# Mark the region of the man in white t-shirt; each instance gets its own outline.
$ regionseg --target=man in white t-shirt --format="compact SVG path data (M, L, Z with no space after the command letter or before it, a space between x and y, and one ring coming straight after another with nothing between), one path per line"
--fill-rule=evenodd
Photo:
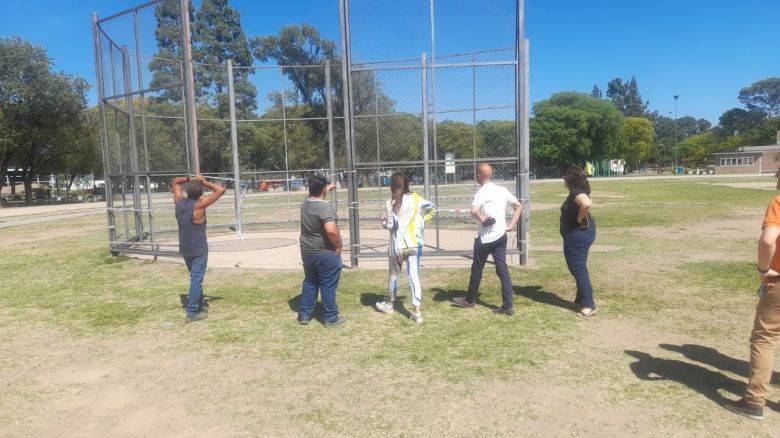
M517 225L523 206L509 190L492 182L493 168L487 164L482 164L477 169L476 180L482 186L476 193L471 206L471 215L480 222L479 232L474 245L473 260L468 291L466 297L454 299L453 304L459 307L474 307L482 276L483 271L488 255L492 255L496 268L496 272L501 282L503 303L501 307L494 309L494 313L514 315L513 296L513 290L506 259L507 231L512 229ZM513 208L514 212L509 224L506 223L506 212L508 205Z

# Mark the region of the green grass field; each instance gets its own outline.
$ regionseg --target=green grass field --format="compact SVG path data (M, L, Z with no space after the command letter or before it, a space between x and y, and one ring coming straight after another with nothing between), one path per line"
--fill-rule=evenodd
M385 271L344 271L338 301L349 322L332 330L317 324L298 326L294 313L301 274L237 270L209 270L204 289L211 299L209 320L185 326L179 297L187 291L187 271L180 265L109 256L103 214L0 230L0 401L0 436L71 435L348 436L712 436L780 436L780 387L774 384L764 423L753 423L724 411L719 403L740 397L746 382L748 341L755 302L754 254L762 213L774 191L731 187L720 184L770 179L599 180L592 185L599 244L611 250L591 253L590 267L600 313L595 318L579 320L568 306L575 289L560 251L556 209L532 212L532 244L548 249L532 253L534 268L512 270L519 314L511 318L495 316L485 307L467 310L450 307L449 299L463 293L468 281L468 270L423 270L425 323L417 326L401 314L381 315L370 306L384 295ZM557 184L532 184L534 203L561 203L564 189ZM500 303L499 281L489 267L483 281L481 299L490 304ZM403 305L411 305L404 284Z

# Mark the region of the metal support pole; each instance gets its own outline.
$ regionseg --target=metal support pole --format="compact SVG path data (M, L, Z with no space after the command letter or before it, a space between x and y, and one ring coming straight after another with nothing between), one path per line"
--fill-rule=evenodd
M437 144L437 128L436 83L436 54L435 31L435 0L430 0L430 25L431 47L431 98L433 146L434 164L434 175L433 179L434 185L434 204L440 205L438 197L438 181L439 159ZM439 219L440 215L435 215L435 246L437 250L440 249L440 226Z
M518 197L523 207L521 217L517 229L517 242L520 255L520 266L528 265L529 207L530 192L529 177L529 85L528 41L524 37L524 0L517 0L516 8L516 28L515 77L516 135L518 160L517 161L517 175L516 180Z
M132 96L128 94L125 98L127 115L128 143L130 159L130 171L133 178L132 196L135 231L138 241L144 241L143 221L141 212L140 183L138 164L138 157L137 142L134 121L134 104ZM132 83L129 54L127 46L122 46L122 60L124 84L125 93L131 93L132 91Z
M281 100L282 112L283 134L283 140L285 163L285 175L287 198L288 221L292 221L291 192L289 166L288 146L286 124L286 114L285 89L283 67L280 67Z
M240 176L240 167L238 150L237 127L236 123L235 104L234 84L233 67L232 60L228 58L227 63L229 105L231 140L233 164L234 195L235 217L235 225L237 236L243 240L242 227L242 213L240 201L240 195L241 191L239 186Z
M331 84L331 64L330 59L326 59L325 64L325 77L327 128L328 132L328 143L330 170L330 181L336 184L335 157L334 143L333 122L332 95ZM338 205L337 190L333 190L331 196L331 202L337 218L338 216Z
M472 146L473 152L473 177L472 179L473 185L476 189L476 170L477 166L476 162L477 154L477 140L478 138L476 102L476 52L472 52L472 114L473 136L473 142Z
M200 174L199 151L196 105L191 40L189 8L189 0L180 0L181 28L181 38L182 46L185 99L187 136L191 171L196 174Z
M430 199L430 168L429 145L428 122L427 72L427 55L423 52L421 56L421 88L422 106L423 150L424 174L424 195L426 199Z
M150 242L156 258L158 248L154 245L155 241L152 210L153 206L151 193L152 183L150 173L148 145L147 137L145 111L145 94L141 91L140 96L141 125L145 167L145 174L147 183L146 187L147 209L147 213L149 225L149 230ZM137 10L133 10L133 25L135 40L136 65L139 90L144 88L144 80L141 56L140 21Z
M119 113L115 108L114 110L115 143L119 156L119 171L122 178L120 188L122 195L122 213L124 221L124 235L126 239L129 236L128 211L126 203L126 180L123 151L120 136L119 117ZM109 56L111 75L112 89L114 96L119 93L117 84L116 65L114 54L114 46L109 44Z
M358 266L358 250L360 241L359 230L359 218L357 180L355 172L354 147L352 80L351 44L349 10L349 0L339 0L339 14L342 54L343 100L344 109L345 137L347 161L347 173L349 216L350 244L350 261L353 268Z
M380 155L380 146L379 123L378 93L378 82L379 82L377 70L374 70L374 88L375 112L374 116L375 122L375 132L376 154L376 170L378 194L377 198L378 202L378 211L382 211L383 207L382 194L381 166Z
M110 178L110 159L107 130L107 123L104 100L105 93L104 86L102 48L100 37L100 33L98 27L98 17L97 13L92 13L93 37L98 99L98 104L101 129L101 147L103 158L103 169L105 185L104 191L105 195L109 245L109 249L112 249L112 244L116 239L116 228L113 207L113 195Z

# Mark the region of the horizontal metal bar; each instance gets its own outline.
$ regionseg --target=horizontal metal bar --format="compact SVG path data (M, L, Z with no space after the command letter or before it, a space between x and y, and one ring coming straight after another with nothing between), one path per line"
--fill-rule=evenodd
M123 15L133 12L158 3L160 3L164 0L151 0L146 2L124 10L118 12L103 18L97 20L98 24L111 20Z
M137 95L144 94L152 93L166 89L181 87L183 84L182 82L178 82L155 87L139 90L106 97L105 96L104 100L115 99L123 98Z
M480 62L447 63L423 66L419 65L413 66L389 66L369 67L353 66L350 72L357 72L368 71L372 72L381 71L392 71L415 70L419 70L423 68L433 68L437 69L448 68L465 68L478 67L501 66L513 66L517 63L514 61L484 61Z
M126 116L130 116L130 114L125 110L115 105L109 101L105 100L104 101L105 104L113 109L122 113Z
M491 53L510 51L515 51L514 45L513 47L494 49L483 50L479 51L459 53L436 56L436 59L446 59ZM419 63L421 58L417 57L416 58L412 58L393 60L373 61L356 63L352 65L355 65L361 66L394 63L411 62Z
M482 111L500 109L513 109L515 105L498 105L492 106L459 109L439 110L437 109L437 114L450 113L456 113L478 111ZM515 120L507 120L513 122Z
M353 115L354 118L369 118L382 117L405 116L422 116L422 113L400 112L394 113L372 114Z
M103 29L98 26L98 30L106 37L109 43L110 44L114 46L119 50L121 51L122 49L122 47L111 38Z

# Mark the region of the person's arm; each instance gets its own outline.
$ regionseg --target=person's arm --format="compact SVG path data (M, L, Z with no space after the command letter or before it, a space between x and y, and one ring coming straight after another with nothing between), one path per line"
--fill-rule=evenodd
M592 205L592 201L588 195L584 193L581 193L574 198L575 202L579 207L577 222L581 223L588 215Z
M481 223L488 219L488 216L484 215L481 210L482 205L483 201L481 194L481 192L477 192L475 196L470 209L470 213L472 217Z
M342 241L339 228L335 220L324 223L323 226L327 236L334 248L334 252L341 254L342 249Z
M757 266L761 283L771 287L774 286L774 281L778 280L779 273L771 269L770 266L776 250L776 242L780 234L780 227L774 226L766 226L763 230L762 234L758 242L757 259Z
M395 223L395 216L392 210L392 203L389 199L385 204L385 208L382 219L382 224L383 228L390 230L394 229Z
M215 203L218 199L222 197L226 191L226 188L222 186L206 180L200 175L195 177L200 180L204 187L205 187L212 191L209 195L203 196L197 201L195 208L198 209L204 209L209 206Z
M519 201L515 200L511 205L514 209L512 218L511 218L510 222L507 227L507 230L513 230L517 224L520 218L522 211L522 205Z
M181 185L186 183L189 181L189 177L185 177L181 176L182 177L177 177L173 179L172 184L172 190L174 198L174 202L177 202L183 198L184 196Z

